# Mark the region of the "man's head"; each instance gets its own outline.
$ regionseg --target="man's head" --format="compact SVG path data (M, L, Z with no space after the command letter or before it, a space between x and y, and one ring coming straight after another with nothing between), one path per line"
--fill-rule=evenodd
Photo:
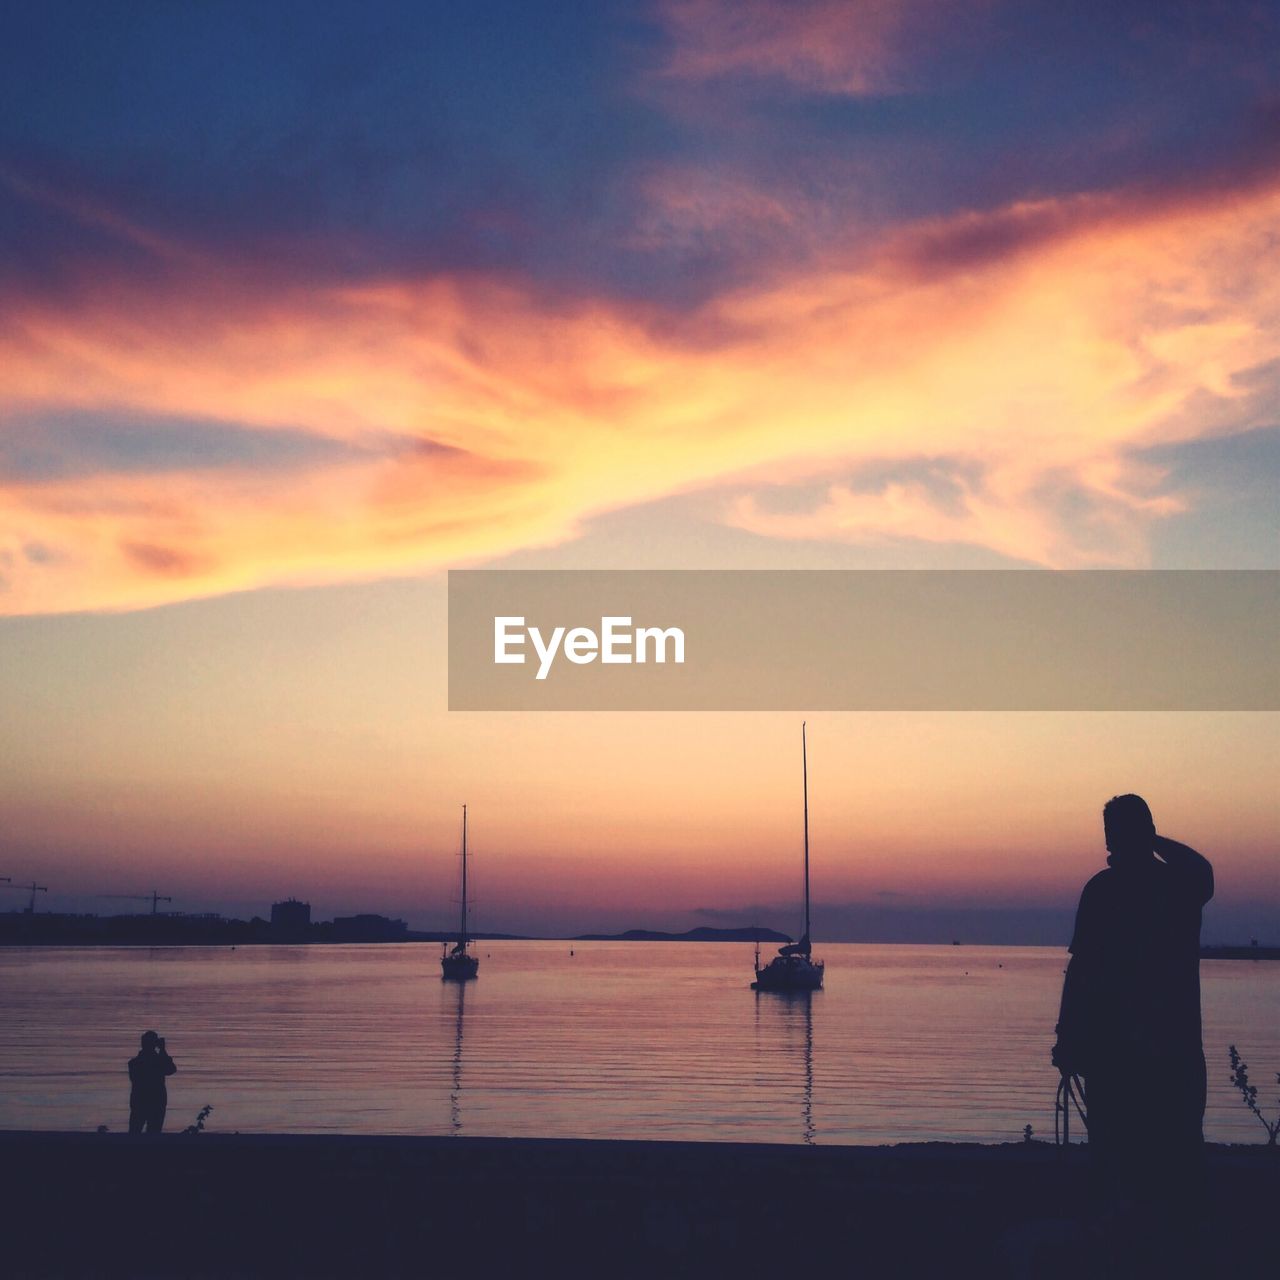
M143 1050L153 1050L158 1044L160 1039L157 1033L151 1029L142 1034L141 1039L141 1046Z
M1155 834L1154 822L1148 804L1138 795L1128 794L1111 798L1106 804L1103 811L1105 843L1109 854L1108 863L1113 866L1134 865L1152 858Z

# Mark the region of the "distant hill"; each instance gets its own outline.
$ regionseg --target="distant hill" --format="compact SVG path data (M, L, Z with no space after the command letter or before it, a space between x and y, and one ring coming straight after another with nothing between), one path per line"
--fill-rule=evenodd
M649 941L672 942L770 942L789 943L793 940L789 936L770 929L755 927L719 928L702 926L680 933L635 929L616 934L590 934L577 936L571 941Z

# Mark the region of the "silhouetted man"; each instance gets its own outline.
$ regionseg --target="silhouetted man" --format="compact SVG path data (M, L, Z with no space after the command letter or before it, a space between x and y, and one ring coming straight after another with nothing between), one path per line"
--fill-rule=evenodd
M131 1084L129 1132L136 1135L145 1132L158 1134L162 1131L167 1107L167 1095L166 1078L176 1072L177 1068L165 1048L165 1040L154 1031L147 1031L142 1034L140 1052L127 1064Z
M1063 991L1053 1062L1063 1071L1084 1077L1089 1149L1103 1203L1151 1241L1192 1230L1203 1201L1203 1120L1206 1092L1199 987L1199 943L1202 907L1213 895L1213 871L1208 861L1189 847L1157 834L1149 808L1141 796L1127 795L1112 798L1102 811L1109 866L1087 882L1080 899Z

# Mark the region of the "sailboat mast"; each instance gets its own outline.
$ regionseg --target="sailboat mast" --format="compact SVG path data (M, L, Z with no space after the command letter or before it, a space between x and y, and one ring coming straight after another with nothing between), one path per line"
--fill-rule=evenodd
M804 937L808 939L810 932L809 850L809 814L807 784L807 759L806 726L802 721L802 757L803 803L804 855Z
M464 803L463 809L462 844L462 890L460 928L460 943L465 947L467 939L467 807Z

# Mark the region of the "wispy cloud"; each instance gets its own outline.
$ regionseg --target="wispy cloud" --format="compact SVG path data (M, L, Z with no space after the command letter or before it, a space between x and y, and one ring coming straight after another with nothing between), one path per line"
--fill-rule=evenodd
M1144 564L1151 525L1188 501L1137 449L1221 433L1256 414L1257 371L1280 357L1280 281L1260 269L1280 225L1280 187L1257 178L1244 188L1043 202L912 225L721 295L685 314L605 297L553 298L522 277L447 273L318 286L226 260L217 265L164 255L156 272L85 272L71 300L16 291L7 301L0 355L6 373L0 425L108 412L199 434L202 422L246 431L244 464L173 466L174 449L160 466L0 475L0 547L8 553L0 608L12 612L134 607L274 583L323 582L413 572L569 538L585 517L700 488L734 492L726 519L774 538L967 542L1034 565ZM825 493L807 508L778 510L769 493L826 479ZM850 482L851 469L888 460L903 469L872 488ZM264 466L260 438L274 430L293 443ZM945 485L910 472L923 458L943 468ZM21 553L32 544L57 552L41 561ZM310 456L298 440L332 444Z
M781 5L768 0L667 0L659 7L673 43L667 75L694 80L716 80L731 76L773 77L825 92L860 94L890 91L896 84L906 46L927 33L940 14L954 13L959 6L949 0L803 0ZM967 5L971 20L976 5Z

